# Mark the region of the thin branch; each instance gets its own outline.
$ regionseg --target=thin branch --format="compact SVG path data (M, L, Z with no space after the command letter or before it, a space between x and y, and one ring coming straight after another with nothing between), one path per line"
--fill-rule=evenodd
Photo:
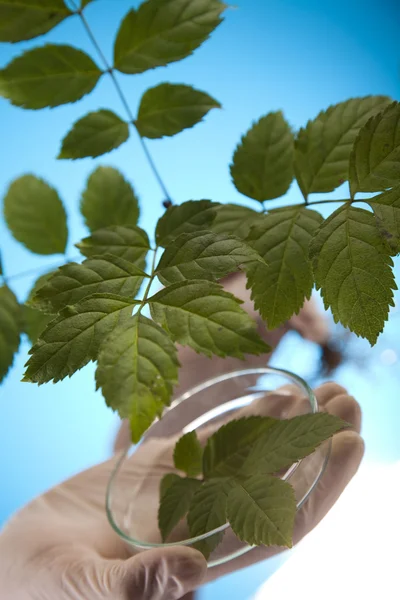
M143 150L155 177L164 195L166 200L172 201L171 197L161 176L157 168L149 150L143 138L140 134L136 126L134 116L118 81L113 68L109 63L97 41L83 13L79 10L78 14L82 21L84 27L103 64L106 72L110 75L117 93L126 112L130 123L134 126L139 138Z

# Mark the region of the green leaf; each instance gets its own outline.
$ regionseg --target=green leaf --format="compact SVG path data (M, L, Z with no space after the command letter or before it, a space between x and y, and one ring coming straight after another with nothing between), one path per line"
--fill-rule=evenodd
M23 330L27 335L32 345L35 344L40 335L44 330L50 321L56 317L52 314L47 314L28 305L25 304L21 306L22 312ZM39 277L36 281L31 290L26 302L30 302L41 287L47 282L54 272L49 272Z
M358 192L368 192L383 191L398 184L400 180L400 103L394 102L383 111L368 121L360 131L354 143L350 159L350 187L352 198Z
M13 363L15 353L18 351L20 340L20 307L14 293L6 285L0 286L0 382L4 379Z
M224 358L227 355L243 359L244 354L260 354L264 352L268 352L269 348L258 335L256 325L247 313L240 306L241 301L237 299L231 294L223 290L222 286L214 282L192 280L174 284L162 290L149 299L152 317L167 330L174 340L183 345L188 345L197 351L211 357L213 353Z
M128 225L126 226L111 226L94 231L92 235L82 240L76 246L84 256L88 257L97 256L101 256L105 254L111 254L122 258L132 263L143 269L145 266L145 258L150 247L148 236L144 230L134 225Z
M17 42L34 38L43 34L51 30L60 22L72 14L62 0L0 0L0 42Z
M139 217L139 202L131 185L117 169L110 167L97 167L89 177L81 199L81 212L84 217L86 225L92 232L110 225L121 225L125 226L136 225Z
M186 514L189 508L193 496L196 491L202 484L199 480L188 478L180 478L169 486L165 493L161 498L158 514L158 525L164 542L179 522Z
M56 190L42 179L32 175L24 175L11 183L4 199L4 217L11 232L16 239L33 252L44 255L61 253L65 252L68 234L65 209Z
M205 115L213 108L221 108L221 104L207 94L186 85L163 83L146 91L142 97L139 108L138 117L135 124L141 136L154 139L174 135L185 129L190 128L202 120Z
M102 72L88 55L78 49L65 45L46 44L47 45L29 50L14 59L5 68L0 71L0 95L8 99L14 105L29 109L39 109L47 107L53 107L68 103L75 102L93 90L102 74Z
M180 60L188 56L208 38L212 32L221 22L221 14L227 6L219 0L148 0L141 4L137 10L131 9L122 22L116 38L114 49L114 62L115 68L124 73L132 74L139 73Z
M321 290L326 308L331 308L335 321L341 323L359 336L367 338L373 346L388 317L389 306L393 306L393 291L396 287L391 267L393 263L388 255L372 214L365 210L352 207L348 202L333 213L321 226L310 247L317 288Z
M189 477L194 477L202 473L202 460L203 450L200 444L195 431L191 431L183 435L178 441L175 446L174 453L174 464L177 469L185 472Z
M233 420L222 426L207 440L207 444L204 450L203 463L203 471L206 478L234 476L239 472L255 443L263 433L268 432L272 426L276 423L276 419L269 417L252 416Z
M86 7L89 3L93 2L95 0L81 0L81 7L82 9Z
M178 366L177 349L166 332L149 319L141 315L135 315L114 332L103 346L99 356L96 374L97 387L101 387L108 406L117 411L121 418L128 418L131 424L132 440L136 443L151 424L156 416L160 416L164 407L169 404L173 388L178 379Z
M252 225L259 221L260 213L244 206L233 204L220 204L216 209L216 216L209 228L216 233L221 233L232 234L241 239L246 239L250 231Z
M183 233L189 233L205 229L209 227L216 216L216 207L219 205L208 200L199 200L197 201L188 201L178 205L170 206L159 220L156 227L156 239L157 245L165 247Z
M75 159L87 157L96 157L106 153L118 147L128 139L129 135L129 125L119 117L113 111L103 109L96 112L89 113L74 124L72 128L64 138L62 142L62 147L57 159Z
M276 198L286 193L290 186L293 176L293 164L294 140L292 132L281 111L261 117L242 138L234 153L233 162L230 167L231 175L235 186L239 192L262 203L262 202Z
M310 298L314 281L311 263L309 259L309 243L323 220L322 216L318 212L311 210L297 207L269 212L265 217L260 216L257 224L253 226L248 236L247 241L264 259L268 266L259 262L250 264L247 270L248 278L248 285L252 291L252 300L270 329L275 328L286 321L303 306L305 298Z
M175 482L182 479L181 478L180 476L174 473L169 473L165 475L164 475L160 482L160 499L162 498L169 487Z
M193 496L190 505L187 520L191 537L196 537L200 535L205 534L223 525L227 522L227 502L228 494L232 486L232 481L229 479L213 479L203 483ZM225 531L222 531L206 538L196 543L194 547L199 550L208 558L211 553L218 545L222 540Z
M95 257L87 259L81 264L71 262L60 267L53 275L36 293L30 302L31 305L45 312L55 313L66 306L75 304L84 298L98 293L119 295L126 297L133 297L137 294L144 279L147 275L135 265L119 257L111 255L105 255L101 257Z
M334 190L348 179L350 153L355 139L360 129L367 121L371 117L384 108L391 100L386 96L368 96L349 100L331 106L326 110L321 111L315 119L308 122L305 128L301 128L295 142L295 160L294 165L296 177L301 190L305 198L312 192L329 192Z
M263 473L276 473L280 470L288 467L314 452L320 444L348 425L346 422L336 416L326 413L316 413L303 415L284 420L277 420L264 433L260 433L248 455L240 467L240 475L247 476Z
M378 195L367 201L373 210L375 215L377 224L380 232L390 253L395 255L400 252L400 184L391 190Z
M90 360L96 360L100 345L119 324L123 327L129 323L130 318L135 301L110 294L96 294L82 300L74 306L68 306L62 310L57 318L50 322L38 341L29 352L31 356L26 365L27 369L24 376L23 381L34 382L41 384L52 380L56 383L85 366Z
M189 279L201 279L212 280L221 278L230 273L237 271L244 265L255 262L259 262L265 265L264 261L256 251L247 244L236 237L224 234L217 234L207 231L201 231L193 233L182 234L173 242L169 244L164 252L156 269L156 273L163 284L175 283Z
M234 532L239 539L251 545L281 546L292 547L292 538L296 508L296 503L294 491L290 484L278 478L262 474L257 474L245 480L233 480L233 486L228 495L228 520Z

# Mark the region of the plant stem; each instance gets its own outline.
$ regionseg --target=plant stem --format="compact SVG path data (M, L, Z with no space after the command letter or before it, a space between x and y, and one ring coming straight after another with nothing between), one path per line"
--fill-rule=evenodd
M142 299L137 314L139 314L146 303L147 301L151 286L154 280L155 276L154 269L155 271L155 263L158 249L158 245L153 251L153 257L151 267L150 278L147 285Z
M165 197L165 200L172 202L172 200L164 182L157 168L149 150L143 138L140 134L136 126L135 119L125 96L122 90L114 71L114 69L109 63L95 37L86 18L81 10L79 10L78 14L88 35L104 66L106 71L110 76L116 91L127 114L129 121L134 127L139 137L141 145L151 169Z
M309 202L308 201L307 206L323 204L328 203L336 203L347 202L351 202L351 199L349 198L345 199L330 199L317 201Z

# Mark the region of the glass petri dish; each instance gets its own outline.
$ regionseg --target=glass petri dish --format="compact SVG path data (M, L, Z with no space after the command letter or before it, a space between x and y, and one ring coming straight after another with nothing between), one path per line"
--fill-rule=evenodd
M190 537L185 520L180 522L166 542L162 541L157 522L159 499L159 483L164 474L173 471L173 451L176 441L185 433L195 430L202 444L216 429L229 420L256 414L280 418L318 412L317 401L311 388L298 376L291 372L270 367L237 370L208 380L190 389L173 401L170 407L166 408L161 419L155 421L137 445L132 446L118 456L107 487L106 502L107 517L113 529L126 543L133 553L153 548L162 548L179 545L197 547L200 542L211 540L215 536L222 540L208 558L208 567L217 566L251 551L254 547L242 542L235 536L228 523L197 537ZM327 440L311 455L294 464L279 476L293 486L299 511L310 496L326 468L331 446L331 440ZM296 390L296 401L292 399Z

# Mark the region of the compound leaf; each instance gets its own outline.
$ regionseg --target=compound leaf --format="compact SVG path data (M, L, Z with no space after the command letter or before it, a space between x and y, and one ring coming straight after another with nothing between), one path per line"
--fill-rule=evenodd
M258 262L265 264L259 254L250 246L243 241L233 236L205 231L200 231L192 233L182 234L174 241L170 243L164 252L156 269L156 273L163 284L175 283L189 279L205 279L210 280L219 279L249 263Z
M234 204L220 204L216 209L216 217L208 228L217 233L221 233L232 234L241 239L246 239L253 224L254 224L260 219L260 213L257 212L247 207Z
M116 225L94 231L92 235L82 240L76 246L84 256L88 257L99 256L106 254L112 254L137 265L138 267L143 269L145 265L145 258L150 247L149 240L146 232L142 229L133 225L120 226Z
M75 305L69 306L62 310L57 318L49 323L37 342L30 351L31 355L26 365L27 369L24 376L23 381L34 382L41 384L53 380L55 383L71 375L91 361L96 359L100 345L118 325L128 324L135 301L110 294L96 294L82 300Z
M63 45L48 44L27 51L12 60L5 68L0 71L0 95L8 99L14 105L29 109L38 109L58 106L63 104L75 102L93 90L102 74L102 72L87 54L71 46Z
M310 246L317 288L321 290L326 308L331 308L335 321L341 323L359 336L367 338L374 345L388 317L389 307L393 305L393 291L396 287L391 267L392 263L379 232L373 214L363 209L352 207L348 202L333 213L321 226Z
M210 226L216 216L216 209L219 205L208 200L200 200L198 201L188 201L178 205L170 206L159 220L156 227L156 239L157 245L165 247L183 233L189 233L206 229Z
M59 268L51 277L36 293L29 304L44 311L52 313L57 312L66 306L75 304L86 297L98 293L112 294L127 297L134 297L139 290L144 278L148 276L135 265L119 257L111 255L105 255L101 257L95 257L85 260L82 264L74 263L68 263Z
M4 216L8 226L15 239L22 243L31 251L43 255L63 253L66 247L68 234L65 210L56 190L42 179L32 175L24 175L11 183L4 199Z
M43 34L51 30L60 22L72 14L63 1L64 0L0 0L0 42L17 42L34 38Z
M106 153L118 147L128 139L129 135L129 128L128 124L112 111L103 109L96 112L89 113L74 124L72 128L64 138L60 152L57 158L62 159L75 159L87 157L96 157Z
M400 251L400 184L392 189L365 201L370 205L374 212L379 230L383 239L391 254L397 255Z
M203 450L198 439L195 431L191 431L183 435L178 441L175 446L173 458L174 458L174 464L176 468L186 473L190 477L194 477L202 473L202 462Z
M132 74L139 73L180 60L188 56L207 39L212 32L221 22L221 14L227 6L219 0L148 0L141 4L137 10L131 9L122 22L116 38L114 49L114 62L115 68L124 73Z
M166 136L172 136L202 121L204 116L213 108L221 108L221 104L207 94L197 90L190 86L177 84L163 83L146 91L141 99L137 118L135 124L141 136L154 139Z
M244 354L254 354L258 355L264 352L268 352L269 348L258 335L256 325L247 313L240 306L241 302L215 282L192 280L174 284L162 290L149 299L152 317L167 330L174 340L183 345L189 345L198 352L211 356L215 354L222 357L229 356L243 358Z
M164 494L161 496L158 514L158 524L164 542L179 522L187 513L193 496L201 485L199 480L188 478L180 478L169 485Z
M269 546L274 545L292 547L292 536L296 511L296 502L293 488L289 483L278 478L263 474L257 474L247 479L233 480L228 496L227 510L229 522L234 532L239 539L251 545L264 545Z
M235 476L240 470L255 443L262 433L268 432L271 427L276 423L276 419L269 417L251 416L243 418L232 420L218 429L207 441L203 457L203 470L205 478L218 477Z
M136 225L139 217L139 202L131 185L117 169L110 167L99 167L91 173L88 179L86 187L82 195L81 202L81 212L85 220L86 225L92 232L111 225L121 225L123 226Z
M107 405L118 412L121 418L126 418L130 420L133 443L138 442L143 433L151 424L156 416L160 416L164 407L169 404L173 388L178 379L178 367L177 350L167 333L151 320L141 315L136 314L115 331L103 346L99 355L96 377L97 387L101 387Z
M14 294L7 285L0 286L0 382L5 378L13 363L15 354L18 350L20 343L20 306Z
M247 239L248 243L263 257L268 266L260 262L250 264L247 269L248 285L251 289L251 296L255 306L268 324L269 328L273 329L283 323L300 310L304 303L305 299L311 296L314 280L311 263L309 259L309 243L323 220L322 216L318 212L311 210L298 207L272 211L264 217L260 216L257 224L253 225Z
M394 102L384 110L368 121L360 131L354 143L350 159L350 187L352 198L358 192L368 192L383 191L398 184L400 180L400 103Z
M331 106L326 110L321 111L315 119L308 122L305 128L300 129L295 142L295 158L294 165L296 177L301 190L305 198L312 192L331 192L349 178L349 160L353 143L360 129L367 121L371 117L384 108L391 100L386 96L368 96L359 98L354 98Z
M234 153L230 170L233 182L238 191L247 196L261 202L279 197L286 193L290 186L293 176L293 166L294 138L290 128L281 111L261 117L242 138Z

